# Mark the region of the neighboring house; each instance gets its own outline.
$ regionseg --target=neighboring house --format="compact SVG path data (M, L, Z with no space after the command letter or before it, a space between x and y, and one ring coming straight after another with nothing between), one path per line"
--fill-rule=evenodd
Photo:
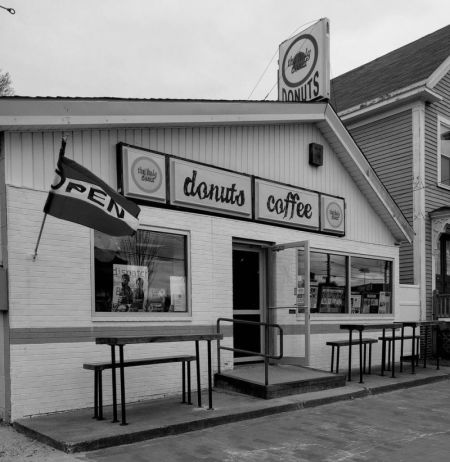
M402 244L400 251L400 284L417 284L420 288L421 320L431 319L433 315L433 293L450 294L450 25L338 77L331 81L331 103L357 143L415 231L414 244ZM449 315L437 309L439 304L435 303L435 316ZM445 301L448 296L440 295L434 301Z

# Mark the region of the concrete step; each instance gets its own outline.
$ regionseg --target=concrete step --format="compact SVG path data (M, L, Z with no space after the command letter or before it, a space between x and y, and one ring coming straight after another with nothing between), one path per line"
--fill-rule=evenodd
M345 386L346 382L346 378L345 374L337 374L300 366L278 365L269 367L269 378L268 385L265 385L263 365L240 366L231 371L223 372L214 376L214 386L217 388L240 393L265 399L271 399L286 396L330 389Z

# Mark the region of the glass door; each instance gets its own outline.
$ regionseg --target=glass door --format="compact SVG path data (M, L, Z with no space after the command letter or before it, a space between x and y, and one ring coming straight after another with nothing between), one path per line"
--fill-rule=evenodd
M289 326L289 339L285 333L284 344L284 356L281 362L291 364L310 365L310 298L315 294L311 294L310 281L310 253L308 241L296 242L276 245L271 247L269 266L270 270L271 290L270 302L271 322ZM274 349L278 342L274 341Z
M261 322L263 318L265 299L265 275L264 254L263 249L256 247L235 244L233 247L233 319L246 321ZM233 328L233 347L239 349L259 353L264 350L262 327L254 325L234 323ZM234 362L237 363L263 360L260 356L236 352L234 354Z

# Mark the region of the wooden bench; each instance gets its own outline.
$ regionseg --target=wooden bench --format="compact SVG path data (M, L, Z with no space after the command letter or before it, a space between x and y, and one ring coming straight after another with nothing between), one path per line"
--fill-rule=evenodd
M340 349L341 347L350 346L349 340L338 340L334 341L329 341L325 344L332 347L331 360L331 372L334 372L334 367L335 347L337 351L336 360L336 373L340 372L339 371L339 363ZM368 374L372 373L371 372L372 352L372 344L377 343L377 340L372 338L362 338L362 344L364 347L364 364L363 369L365 374L366 370L367 345L369 345L369 357ZM359 339L353 339L351 345L359 345Z
M124 360L124 367L131 367L180 362L182 363L182 403L192 404L191 397L191 362L195 361L196 357L189 355L178 355L174 356L131 359ZM112 365L110 361L107 362L83 363L83 369L94 370L94 418L98 420L103 420L103 397L102 376L102 372L107 369L111 369ZM186 374L187 376L187 402L186 399Z

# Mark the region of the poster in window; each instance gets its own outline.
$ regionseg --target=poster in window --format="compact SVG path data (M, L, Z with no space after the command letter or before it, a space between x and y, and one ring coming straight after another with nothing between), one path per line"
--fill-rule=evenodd
M181 276L170 276L170 285L171 305L171 309L176 312L185 312L187 307L186 300L186 288L185 277Z
M161 287L149 287L148 292L148 298L145 307L146 311L157 312L169 311L168 305L166 301L167 297L166 289Z
M351 313L356 314L360 313L361 311L361 294L355 293L351 293L351 300L350 298L351 304Z
M310 288L310 301L311 311L317 311L318 291L318 286L316 285L311 285Z
M379 307L379 294L377 293L369 293L364 295L363 309L363 313L375 314L378 313Z
M379 313L382 314L390 313L390 292L380 292L379 295Z
M140 312L144 311L144 301L147 297L148 285L148 268L145 266L129 265L113 264L113 288L112 311L119 312Z
M332 287L322 286L320 289L320 298L319 303L321 313L341 313L344 305L345 289L344 287Z

